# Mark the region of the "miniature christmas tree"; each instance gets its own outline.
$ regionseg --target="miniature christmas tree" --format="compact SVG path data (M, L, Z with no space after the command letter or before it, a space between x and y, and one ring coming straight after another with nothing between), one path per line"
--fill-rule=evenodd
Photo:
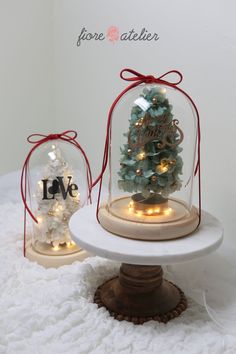
M49 244L50 244L54 247L61 245L71 243L71 238L68 223L71 216L79 207L80 202L79 198L78 187L73 181L73 172L63 157L59 148L54 145L52 147L52 151L48 153L49 160L46 166L45 166L42 180L38 181L38 185L36 191L36 196L37 208L36 215L38 223L35 227L35 240Z
M173 118L172 107L166 97L166 89L155 86L150 89L144 88L142 94L136 100L131 112L129 132L124 134L127 138L127 142L121 149L120 170L118 174L120 178L118 182L119 188L126 192L138 192L139 199L155 203L162 202L172 193L181 188L181 178L183 162L180 153L182 149L179 145L183 139L183 134L181 130L178 126L178 120Z

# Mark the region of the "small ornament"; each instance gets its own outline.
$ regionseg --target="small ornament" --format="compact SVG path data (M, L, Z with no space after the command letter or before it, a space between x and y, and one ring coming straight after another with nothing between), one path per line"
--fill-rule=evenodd
M157 148L160 149L162 148L162 144L161 143L157 143Z
M152 99L152 103L153 105L157 105L158 101L157 96L154 96Z
M53 210L49 210L48 213L49 216L55 216L55 214Z
M153 175L151 178L152 183L153 182L156 182L157 180L157 176Z
M144 118L143 117L141 118L135 123L135 127L140 128L141 128L143 124L143 120Z
M173 159L169 161L169 164L173 166L176 165L176 161L177 160Z
M136 175L139 176L143 175L142 174L142 170L141 169L137 169L136 171Z
M128 156L130 156L132 154L132 150L130 148L127 150Z

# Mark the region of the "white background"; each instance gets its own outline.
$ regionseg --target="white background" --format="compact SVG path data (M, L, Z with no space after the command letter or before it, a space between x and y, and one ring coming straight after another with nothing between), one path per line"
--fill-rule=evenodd
M127 84L119 79L119 71L124 67L131 67L146 74L158 75L174 68L180 70L185 76L181 87L191 94L198 106L201 117L202 139L202 185L203 207L217 216L224 224L228 240L234 240L234 230L236 189L235 185L236 169L235 149L236 121L235 107L236 97L235 85L236 49L236 5L234 0L185 0L167 1L153 0L145 1L137 0L117 1L107 0L93 1L71 0L0 0L0 104L1 136L0 143L1 159L0 174L20 168L29 148L26 142L27 135L34 132L46 133L74 129L79 132L80 141L88 154L95 177L99 171L104 141L107 112L115 96ZM110 25L117 25L122 33L133 28L139 32L144 26L151 32L157 32L161 39L156 42L121 42L113 44L107 41L99 42L83 42L80 48L76 46L77 37L84 25L90 32L105 32Z

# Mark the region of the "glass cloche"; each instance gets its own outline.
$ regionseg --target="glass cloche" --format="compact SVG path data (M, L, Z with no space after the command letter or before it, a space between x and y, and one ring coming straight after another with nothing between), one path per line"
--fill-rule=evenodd
M44 255L55 256L68 255L80 251L79 246L72 240L68 225L71 216L79 209L89 202L91 190L91 174L89 164L83 150L78 148L77 143L74 143L74 139L70 139L70 134L66 134L64 139L53 139L53 137L39 145L30 156L30 164L27 165L26 192L28 202L27 206L34 220L30 231L32 248L36 252ZM35 143L33 136L29 141Z
M131 238L149 240L171 239L184 236L194 231L199 223L199 211L192 205L193 193L193 180L196 161L198 137L198 114L191 99L177 88L160 82L144 83L132 88L122 95L121 99L117 100L115 107L110 116L110 122L108 154L109 178L108 201L100 206L98 212L98 219L101 225L112 233Z

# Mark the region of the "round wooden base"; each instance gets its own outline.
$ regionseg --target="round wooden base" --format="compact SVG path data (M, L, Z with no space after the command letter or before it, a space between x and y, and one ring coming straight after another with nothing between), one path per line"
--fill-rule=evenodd
M161 266L147 266L126 264L122 264L120 270L119 276L112 279L99 286L95 293L94 300L99 307L104 306L114 318L120 321L124 320L139 324L152 320L165 323L174 318L179 316L187 307L187 301L183 292L177 286L162 278L162 270Z
M98 215L99 222L103 228L112 233L127 238L148 241L155 241L175 239L185 236L195 231L199 223L199 217L197 209L193 206L190 212L186 212L186 208L181 203L175 200L171 202L175 205L175 210L173 209L172 217L169 215L165 216L161 215L159 216L155 215L150 216L144 215L140 216L136 213L130 212L128 208L130 198L120 198L113 202L111 210L108 210L108 205L101 205ZM171 201L169 201L169 206Z
M68 265L71 264L76 261L83 261L83 260L91 255L90 253L84 250L80 249L78 252L70 254L60 255L46 255L39 253L33 249L32 245L29 243L26 248L26 256L29 260L34 261L43 266L46 268L57 268L64 265Z

